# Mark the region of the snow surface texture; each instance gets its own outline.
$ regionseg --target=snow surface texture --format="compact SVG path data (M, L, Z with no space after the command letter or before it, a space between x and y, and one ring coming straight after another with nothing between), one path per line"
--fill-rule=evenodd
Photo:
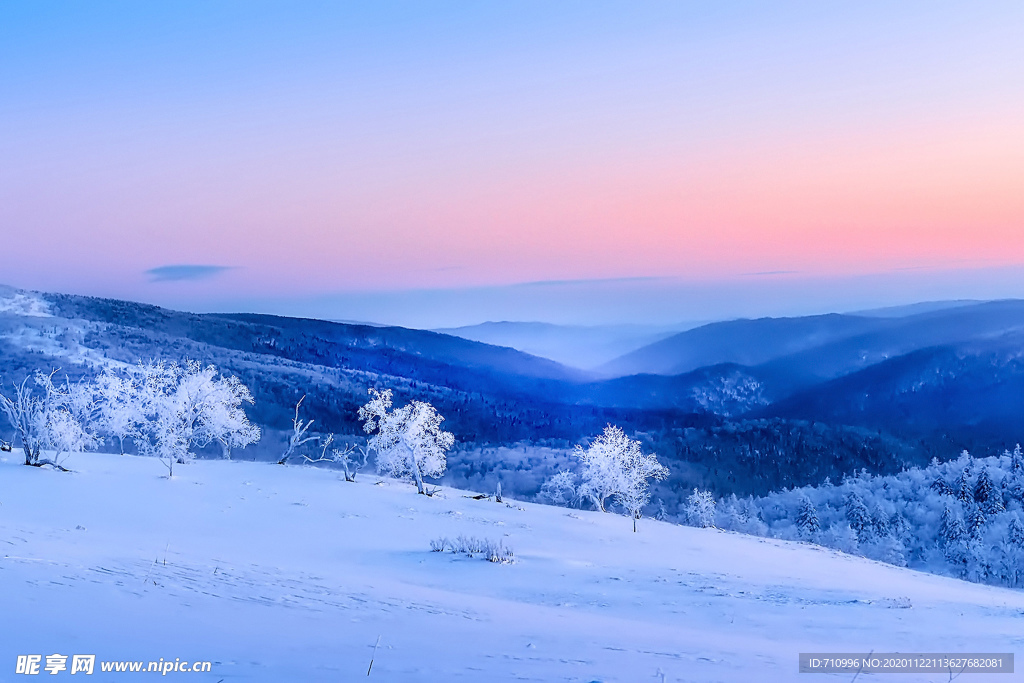
M872 651L1021 652L1024 647L1024 593L910 571L808 545L643 520L636 534L624 516L489 499L475 500L449 488L432 498L416 495L412 485L365 475L347 484L331 469L206 460L178 468L172 480L154 459L102 454L74 455L69 474L19 465L16 452L0 458L0 596L0 680L12 680L16 654L96 654L98 660L211 660L212 673L186 675L195 681L338 681L364 679L379 635L371 681L801 681L819 678L797 675L797 652ZM515 552L515 564L499 564L430 549L431 539L461 536L500 541ZM904 674L899 681L946 681L936 674ZM849 676L820 676L821 680L849 680Z

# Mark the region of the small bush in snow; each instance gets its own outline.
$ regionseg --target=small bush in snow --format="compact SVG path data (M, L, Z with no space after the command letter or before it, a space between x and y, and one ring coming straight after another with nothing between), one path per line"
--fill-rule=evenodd
M431 541L430 545L432 552L442 552L447 551L472 557L479 555L491 562L495 563L510 564L514 562L514 554L511 548L506 547L501 539L497 541L461 535L453 539L442 537Z

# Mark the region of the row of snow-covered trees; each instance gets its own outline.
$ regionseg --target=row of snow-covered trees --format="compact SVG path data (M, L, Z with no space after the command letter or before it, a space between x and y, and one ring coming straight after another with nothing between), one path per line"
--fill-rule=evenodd
M714 516L716 527L760 535L811 542L893 564L945 574L978 582L1024 588L1024 455L1019 445L1014 451L987 458L975 458L965 452L954 460L906 470L896 475L876 476L865 473L844 479L842 483L786 490L755 498L718 500Z
M17 432L27 465L59 467L67 454L94 449L105 440L114 440L123 454L127 440L139 454L158 457L173 477L174 465L194 459L196 449L219 443L226 458L235 450L260 440L260 429L248 420L242 406L254 403L249 389L236 377L219 375L215 367L187 359L182 363L158 361L106 368L92 380L56 382L56 372L34 374L15 386L10 396L0 394L0 406ZM361 455L364 466L369 452L375 453L378 473L414 480L419 494L430 494L425 479L443 476L448 452L454 444L454 436L440 427L444 419L430 403L414 400L401 407L393 407L392 391L370 388L368 402L359 409L359 418L370 437ZM643 453L640 442L630 438L620 428L610 425L585 448L577 447L578 472L562 470L545 486L554 499L564 496L590 501L597 510L605 511L615 504L636 522L650 501L649 481L666 477L668 472L653 455ZM334 434L309 434L312 421L300 419L301 399L295 408L292 433L279 463L284 464L295 454L308 462L331 461L343 466L346 480L354 480L354 446L332 449ZM302 448L309 443L316 443L319 457L310 457Z
M132 443L140 454L158 457L173 475L173 465L193 459L196 450L218 442L227 458L233 448L242 448L259 440L260 429L249 422L242 406L253 402L250 392L235 376L221 376L213 366L186 359L183 363L154 361L133 366L108 367L94 379L73 383L65 377L63 382L55 381L56 371L46 374L38 372L15 385L10 395L0 394L0 407L14 428L25 457L25 464L39 466L47 464L63 469L62 460L70 453L96 449L106 438L116 441L123 454L126 439Z

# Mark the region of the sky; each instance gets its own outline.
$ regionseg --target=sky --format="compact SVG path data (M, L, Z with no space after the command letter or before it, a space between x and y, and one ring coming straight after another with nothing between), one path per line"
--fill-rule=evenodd
M0 282L18 287L132 299L196 311L245 310L423 326L447 326L502 319L576 323L665 322L847 310L933 299L1024 297L1024 9L1018 2L513 2L12 2L0 5Z

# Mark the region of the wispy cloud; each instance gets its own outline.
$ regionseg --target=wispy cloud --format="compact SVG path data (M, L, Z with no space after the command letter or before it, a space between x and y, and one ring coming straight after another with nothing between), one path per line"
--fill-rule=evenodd
M787 275L791 275L800 274L800 271L792 270L774 270L772 271L761 271L749 273L746 275L755 276L766 276Z
M649 283L671 281L671 278L667 278L659 276L638 276L634 277L602 278L534 281L516 283L504 287L555 287L578 286Z
M161 266L147 270L144 273L149 276L151 282L198 280L212 278L231 268L228 266L191 264Z

